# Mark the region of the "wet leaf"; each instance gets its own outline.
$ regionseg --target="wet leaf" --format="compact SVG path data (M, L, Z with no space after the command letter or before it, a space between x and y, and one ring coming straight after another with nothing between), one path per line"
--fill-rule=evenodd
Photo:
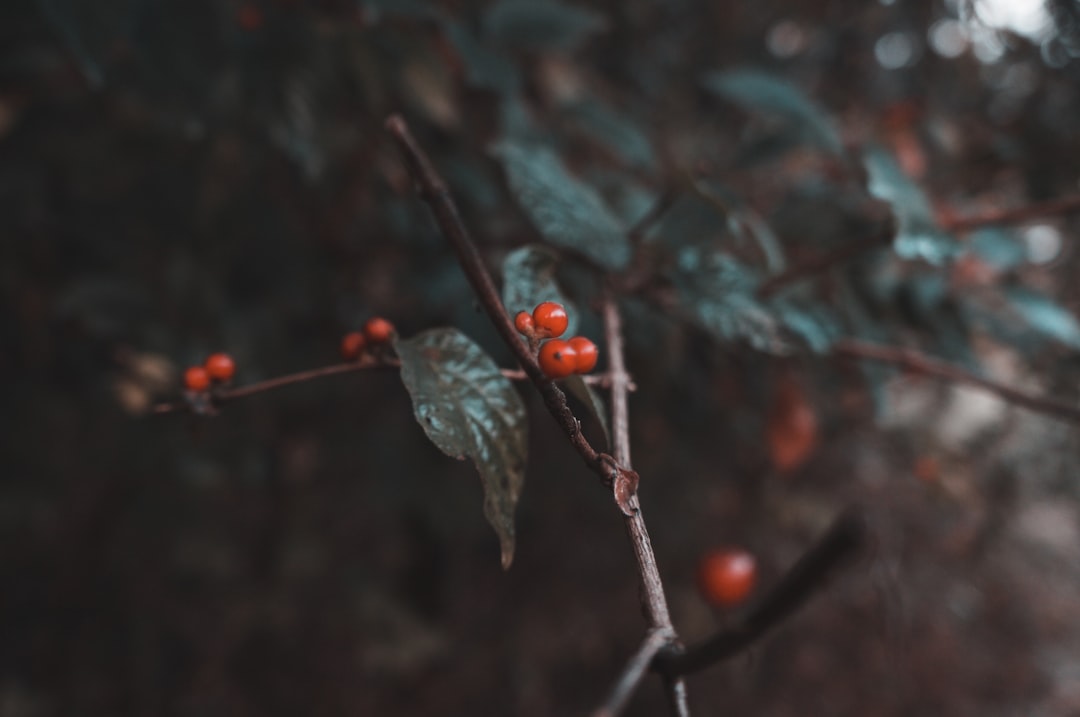
M785 119L811 143L836 154L842 154L842 144L825 111L793 85L780 78L762 71L750 69L741 69L709 74L703 81L705 88L724 97L748 111L767 113Z
M595 190L574 177L551 150L536 144L504 140L495 149L504 166L512 193L541 235L552 243L581 253L608 269L616 270L626 267L630 258L630 246L623 227Z
M570 51L579 46L589 35L605 29L607 24L603 16L584 8L552 0L502 0L490 8L484 18L484 25L487 36L502 47L518 49Z
M541 246L533 245L520 248L508 254L503 263L503 302L511 318L520 311L531 311L542 301L553 301L561 304L567 309L568 317L567 337L575 335L579 318L578 313L557 284L555 274L558 264L558 257L551 249Z
M792 334L811 351L819 354L826 353L841 336L842 328L839 318L826 307L804 299L799 299L789 296L784 296L770 302L769 307L784 328Z
M910 178L906 176L889 153L880 148L871 148L864 154L864 163L869 177L868 190L872 195L890 203L897 220L898 228L893 246L897 255L905 259L920 259L939 266L959 254L962 249L956 239L938 227L929 201L923 192Z
M466 336L453 329L434 329L407 340L396 340L395 347L402 363L401 376L412 400L415 416L429 438L446 454L461 459L468 456L478 468L484 488L484 513L499 537L503 567L508 568L513 558L515 534L514 511L523 486L527 447L527 418L524 404L513 386L490 357Z

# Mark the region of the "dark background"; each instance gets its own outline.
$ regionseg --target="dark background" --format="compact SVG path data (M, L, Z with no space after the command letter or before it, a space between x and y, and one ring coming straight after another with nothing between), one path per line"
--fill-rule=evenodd
M582 714L597 705L643 632L632 557L611 499L571 450L530 389L530 456L513 569L502 572L474 467L443 456L423 437L397 375L377 371L326 379L228 404L219 417L146 415L154 401L179 399L178 372L216 349L234 354L240 384L336 361L338 337L375 313L392 318L404 336L432 326L456 325L506 361L461 274L418 202L380 125L388 112L403 111L460 196L463 213L495 266L505 249L538 239L511 199L488 147L499 131L500 95L468 79L461 49L421 3L14 0L0 6L0 360L4 378L0 461L0 716L101 715ZM744 656L689 680L697 715L1063 715L1080 713L1080 568L1076 428L926 379L896 375L877 388L888 400L878 409L857 367L826 358L770 358L738 345L719 345L637 302L628 305L629 362L640 389L631 400L634 464L643 477L642 498L679 633L692 642L731 618L710 609L695 589L695 563L707 548L734 543L756 552L766 588L846 504L865 506L874 537L870 552L788 623ZM1053 19L1039 35L994 28L991 2L581 2L606 24L565 47L504 47L522 79L521 97L545 132L566 130L559 99L574 93L603 100L648 136L657 160L629 168L571 129L562 154L571 166L608 161L659 194L669 173L703 158L770 222L793 261L854 238L824 180L803 182L807 154L758 158L759 123L700 89L703 72L752 64L785 77L827 108L847 142L878 141L895 153L943 213L968 214L1077 192L1080 9L1071 1L1016 3ZM1075 400L1078 359L1060 346L969 334L971 350L988 373L1028 389ZM1011 276L1077 309L1076 219L1050 218L1009 234L1029 254ZM820 425L813 456L787 475L771 467L766 428L776 386L796 383ZM482 38L490 5L463 0L438 7ZM954 283L1004 281L971 261L940 270ZM895 344L915 335L900 306L877 317ZM664 713L659 681L649 680L628 714ZM931 42L932 28L975 38L948 58ZM585 329L598 338L598 323L584 301Z

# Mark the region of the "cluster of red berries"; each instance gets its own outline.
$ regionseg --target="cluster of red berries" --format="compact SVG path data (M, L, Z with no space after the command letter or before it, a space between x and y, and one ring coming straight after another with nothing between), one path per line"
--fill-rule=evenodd
M520 333L533 341L548 339L539 349L538 360L542 370L547 377L554 379L564 378L572 374L584 374L594 370L598 359L598 347L587 338L579 336L567 340L559 339L568 327L568 316L564 306L555 302L546 301L536 306L532 313L521 311L515 317L515 326Z
M236 366L234 359L227 353L218 352L210 355L202 365L192 366L186 369L184 373L184 386L190 391L200 393L207 391L214 382L226 382L231 380L235 374Z
M359 359L368 347L387 344L396 332L394 325L386 319L381 317L373 317L366 322L361 331L353 331L344 335L341 341L340 350L342 358L349 362Z
M755 586L757 574L756 560L752 554L740 548L714 549L703 555L698 565L698 584L703 597L715 607L730 608L743 602L750 594Z

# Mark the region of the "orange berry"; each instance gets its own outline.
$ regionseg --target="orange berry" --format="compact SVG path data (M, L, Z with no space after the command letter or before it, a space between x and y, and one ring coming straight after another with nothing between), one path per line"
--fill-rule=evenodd
M525 311L520 311L515 316L514 321L515 327L519 333L527 337L533 336L535 332L535 323L531 314Z
M353 331L344 335L340 344L340 351L342 358L348 361L355 360L360 357L366 345L367 341L362 333L358 331Z
M218 381L226 381L231 380L235 373L236 367L234 359L228 354L220 352L209 356L204 363L204 367L211 379Z
M783 473L793 472L807 462L818 445L818 419L802 388L793 378L785 377L779 381L773 401L769 411L766 430L766 436L774 466Z
M744 550L735 548L713 550L705 554L699 563L698 582L702 594L708 602L719 607L732 607L744 601L752 591L756 581L756 561L752 554Z
M533 312L533 319L539 336L552 338L561 336L566 331L568 324L568 316L564 307L560 304L548 301L537 305Z
M188 390L196 392L203 392L209 389L211 382L211 377L208 371L202 366L191 366L184 372L184 385Z
M564 378L574 373L577 362L577 354L569 342L557 339L546 342L540 349L538 358L541 368L546 376L553 379Z
M381 317L373 317L366 322L363 328L363 333L366 340L372 344L380 344L388 342L395 333L395 327L391 322Z
M595 343L585 337L577 336L568 341L569 345L576 353L576 360L575 373L584 374L591 372L596 366L598 359L598 348Z

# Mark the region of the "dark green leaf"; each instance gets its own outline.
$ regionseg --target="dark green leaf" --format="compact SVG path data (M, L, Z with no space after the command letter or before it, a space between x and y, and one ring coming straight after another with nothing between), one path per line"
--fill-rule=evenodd
M1012 309L1035 331L1074 349L1080 349L1080 324L1070 312L1047 297L1024 287L1013 287L1005 290L1005 297Z
M530 311L538 304L544 301L554 301L566 307L568 315L567 337L575 335L578 321L578 313L562 292L555 279L555 274L558 264L558 257L552 250L541 246L526 246L513 251L503 261L503 303L512 317L519 311Z
M475 462L481 476L485 495L484 512L500 539L503 568L509 567L514 553L514 511L523 486L527 447L527 417L523 402L511 383L487 354L467 337L454 329L434 329L407 340L396 340L395 347L402 364L401 377L412 399L415 416L429 438L446 454L461 459L467 456Z
M536 50L572 50L581 44L587 36L607 28L604 17L589 10L553 0L501 0L489 9L484 19L485 30L493 41L507 48L522 48Z
M594 189L573 177L551 150L536 144L504 140L495 149L505 169L510 187L517 201L543 237L554 244L580 252L606 268L616 270L624 268L630 260L630 247L621 224Z
M606 409L603 402L597 393L586 383L580 375L572 375L562 381L563 387L589 409L600 425L606 440L610 446L610 432Z
M871 194L891 204L898 223L898 229L894 244L896 254L905 259L921 259L935 265L940 265L960 252L962 247L954 238L937 226L930 203L920 188L903 173L890 154L879 148L871 148L864 154L864 162L869 178L868 189Z
M758 70L742 69L709 74L703 82L706 89L721 95L746 110L766 113L778 116L786 120L812 143L837 154L842 154L842 144L824 110L804 95L798 88L775 76Z
M744 340L756 349L771 353L786 353L789 348L782 339L780 327L775 317L754 295L759 281L749 268L726 255L704 249L689 247L680 251L678 259L680 274L677 281L680 299L696 323L720 340L727 342Z
M598 100L594 99L586 99L567 107L567 111L578 126L592 138L609 149L628 165L648 169L654 166L654 155L648 136L624 113L617 112Z

